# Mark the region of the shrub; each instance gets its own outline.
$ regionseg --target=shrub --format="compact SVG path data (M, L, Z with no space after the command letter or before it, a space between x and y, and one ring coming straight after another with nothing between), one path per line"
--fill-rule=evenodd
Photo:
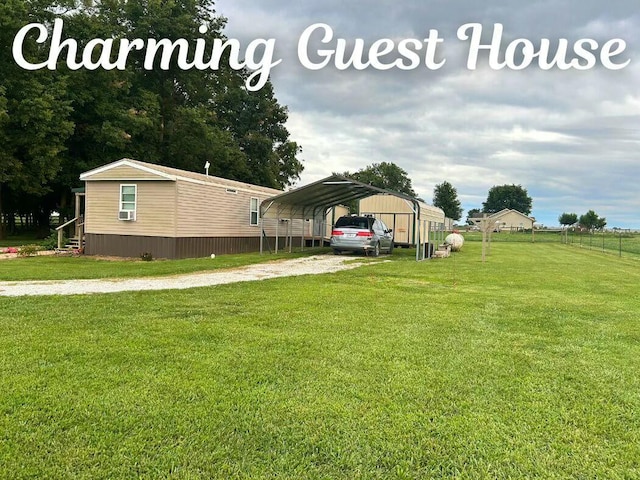
M26 246L21 246L18 251L18 255L21 257L35 256L40 249L41 251L41 247L38 245L24 245Z
M58 232L54 230L51 230L50 235L45 238L41 243L41 247L45 250L53 250L58 247ZM63 234L62 245L66 244L68 239L65 234L64 236Z

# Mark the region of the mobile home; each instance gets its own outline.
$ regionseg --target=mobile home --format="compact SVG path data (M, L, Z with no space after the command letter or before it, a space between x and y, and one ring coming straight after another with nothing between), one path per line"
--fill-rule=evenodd
M283 192L279 190L129 159L123 159L83 173L79 178L85 182L85 206L84 217L85 253L91 255L107 255L129 257L137 257L148 252L155 258L180 258L208 256L214 254L259 251L261 231L259 217L260 203L265 199ZM265 235L272 235L273 225L264 225Z

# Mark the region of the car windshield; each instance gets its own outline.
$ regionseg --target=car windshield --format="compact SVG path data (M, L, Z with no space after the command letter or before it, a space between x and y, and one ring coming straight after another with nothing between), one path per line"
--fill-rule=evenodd
M371 224L373 219L365 217L342 217L337 220L335 227L347 228L370 229Z

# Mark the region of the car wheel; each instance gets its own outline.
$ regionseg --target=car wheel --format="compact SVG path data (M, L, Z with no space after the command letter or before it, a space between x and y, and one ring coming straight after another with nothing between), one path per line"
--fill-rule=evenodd
M373 251L373 255L374 257L378 257L380 253L380 245L378 241L375 246Z
M341 255L342 252L340 250L336 249L333 250L334 255Z

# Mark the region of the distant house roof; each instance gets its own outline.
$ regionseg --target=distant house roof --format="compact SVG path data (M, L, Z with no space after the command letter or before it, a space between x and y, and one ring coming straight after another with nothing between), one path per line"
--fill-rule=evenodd
M535 219L534 217L530 217L514 209L508 209L506 208L489 216L491 218L499 219L499 218L504 216L508 214L515 214L533 222Z
M126 158L104 165L83 173L79 176L81 181L85 181L124 180L121 175L108 176L110 172L114 172L123 167L128 167L141 174L137 177L126 178L126 180L136 181L139 180L155 180L176 181L180 180L192 183L204 184L229 188L235 188L241 190L260 191L271 195L281 192L281 190L218 177L140 161Z
M496 221L505 216L511 214L515 214L531 222L535 222L535 217L530 217L514 209L506 208L502 210L486 216L486 220L492 220ZM479 213L473 215L470 219L476 224L480 223L483 219L484 213Z

